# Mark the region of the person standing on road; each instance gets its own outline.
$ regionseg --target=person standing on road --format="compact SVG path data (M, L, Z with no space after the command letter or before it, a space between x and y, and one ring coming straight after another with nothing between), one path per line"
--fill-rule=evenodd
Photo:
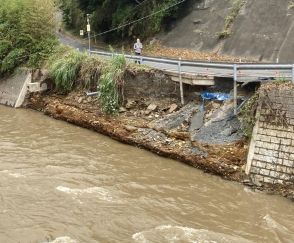
M140 56L142 52L143 46L141 42L140 43L140 39L137 39L137 41L134 45L135 54L136 56ZM137 60L134 62L137 63L141 64L141 62Z

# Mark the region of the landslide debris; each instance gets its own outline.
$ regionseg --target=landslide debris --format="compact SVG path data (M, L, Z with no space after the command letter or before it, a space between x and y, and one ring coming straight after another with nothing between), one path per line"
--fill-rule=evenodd
M46 114L58 119L64 120L83 127L88 128L111 137L125 143L135 145L147 149L160 155L179 160L210 173L222 176L223 178L240 181L242 178L242 167L245 163L247 144L242 140L233 140L229 144L226 139L221 139L227 143L215 145L191 140L191 119L200 109L199 104L192 102L182 107L176 99L170 98L145 98L126 100L118 115L114 116L105 115L102 111L97 97L87 97L81 90L75 90L66 95L59 95L54 93L42 94L31 94L29 98L27 107L37 110L41 110ZM225 133L221 136L227 137Z

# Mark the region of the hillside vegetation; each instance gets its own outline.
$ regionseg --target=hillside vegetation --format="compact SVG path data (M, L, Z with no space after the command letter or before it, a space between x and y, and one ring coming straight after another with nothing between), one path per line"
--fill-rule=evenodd
M53 0L0 0L0 75L11 72L18 66L25 64L29 67L34 68L40 67L45 59L47 59L57 43L57 41L54 35L55 23L55 9Z
M86 14L91 14L90 18L92 29L95 33L100 33L114 28L119 27L136 20L152 15L150 18L143 19L143 20L131 25L128 25L115 31L103 35L107 41L112 41L125 40L131 37L139 36L143 38L151 36L160 31L165 24L178 17L180 13L185 7L188 1L188 0L171 8L168 8L180 2L180 0L122 0L118 1L108 0L59 0L60 6L63 11L63 19L67 28L78 31L86 28ZM157 12L165 9L169 9L165 11Z

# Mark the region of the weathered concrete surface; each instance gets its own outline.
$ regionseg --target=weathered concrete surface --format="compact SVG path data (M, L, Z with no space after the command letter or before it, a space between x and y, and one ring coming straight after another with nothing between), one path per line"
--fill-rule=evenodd
M264 61L276 61L277 57L282 62L288 62L292 63L294 59L293 45L294 41L294 9L288 9L289 4L289 0L246 0L246 3L235 20L232 29L232 33L230 37L224 40L219 40L218 33L223 31L225 18L230 14L232 4L232 0L195 0L190 12L181 20L167 33L163 33L159 38L163 44L172 47L189 48L201 51L211 51L221 54L252 57L257 60ZM199 20L195 25L195 20Z
M256 185L271 184L279 184L292 186L292 194L294 197L294 86L291 84L282 84L278 85L274 84L270 84L263 86L260 90L260 105L258 111L256 127L255 127L249 150L246 171L252 180Z
M26 80L29 73L28 71L24 70L18 70L14 75L0 80L0 104L2 104L14 107L20 94Z

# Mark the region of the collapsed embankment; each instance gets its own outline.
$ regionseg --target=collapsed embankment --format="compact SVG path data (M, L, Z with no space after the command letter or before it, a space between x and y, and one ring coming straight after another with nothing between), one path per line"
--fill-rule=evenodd
M77 90L65 95L57 94L53 92L45 93L37 93L29 95L26 106L28 108L42 112L47 115L56 119L62 120L94 131L103 134L121 142L148 150L159 155L177 160L204 171L205 172L219 176L224 179L241 182L250 187L259 191L263 191L273 194L278 194L293 200L293 185L271 184L256 185L250 181L244 172L248 147L247 142L243 139L234 140L235 132L228 133L227 128L224 133L215 134L215 136L224 140L222 144L216 143L213 137L209 137L205 138L211 142L201 142L193 141L192 134L190 130L193 114L197 113L198 107L197 103L191 103L175 112L176 105L177 100L173 98L151 98L142 97L139 99L134 99L130 98L117 116L109 116L102 114L98 99L95 97L87 97L81 90ZM220 124L215 120L208 120L202 129L213 130L213 128L208 126L211 122L217 128ZM211 112L216 119L218 111L207 111L206 117ZM214 105L212 101L207 107ZM228 143L231 139L236 141Z
M46 83L49 90L45 92L29 94L26 107L41 111L54 118L66 121L98 132L125 143L144 148L160 155L182 161L192 166L222 177L226 179L245 182L253 187L253 184L246 178L244 173L248 146L244 139L239 119L234 115L233 102L227 99L227 95L221 95L225 101L205 101L207 92L202 93L204 101L200 97L201 87L184 85L184 90L186 105L182 107L179 102L179 83L172 81L170 77L160 71L126 62L123 56L114 56L110 62L69 50L62 57L49 65L49 71L47 80L42 74L42 80L35 77L33 81L40 85ZM274 187L266 188L262 187L260 189L271 189L288 197L288 189L283 187ZM212 87L211 92L220 91L217 85ZM85 90L90 90L94 96L87 96Z
M201 104L195 99L182 108L179 103L178 86L161 73L153 70L138 71L135 75L127 71L125 82L125 99L118 115L112 116L103 113L97 96L88 97L82 89L77 89L67 94L59 94L53 91L32 94L28 96L26 107L43 112L51 117L69 122L73 124L99 132L124 143L144 148L160 155L179 160L202 170L230 180L238 181L242 180L246 156L247 146L238 134L238 128L233 128L234 119L228 116L232 111L232 106L230 101L223 105L218 102L208 102L205 106L205 112L203 113ZM202 135L196 136L197 131L204 129L214 131L215 127L223 128L225 132L220 131L216 134ZM203 114L199 121L199 114Z

